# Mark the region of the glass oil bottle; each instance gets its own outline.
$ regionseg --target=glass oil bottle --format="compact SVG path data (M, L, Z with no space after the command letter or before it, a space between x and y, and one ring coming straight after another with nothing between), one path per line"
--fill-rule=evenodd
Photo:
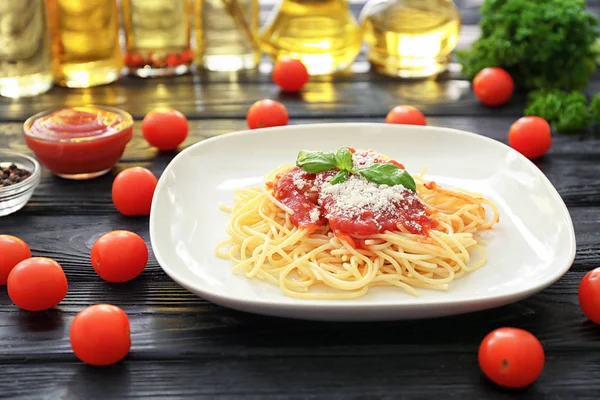
M19 1L6 1L0 2L0 95L13 98L35 96L48 91L53 86L53 78L51 70L51 53L46 10L44 0L21 0Z
M456 47L461 26L460 15L452 0L370 0L364 7L359 18L368 50L368 59L376 71L386 75L407 78L423 78L436 75L446 70L450 60L451 53Z
M259 0L194 0L194 29L196 45L195 62L204 69L212 71L238 71L256 68L262 56L258 40L259 18Z
M275 60L288 56L299 59L304 63L310 75L327 75L348 69L360 51L362 43L362 36L359 25L349 9L347 0L281 0L278 6L272 13L261 34L262 49Z
M149 77L179 75L188 72L193 59L190 40L191 4L189 0L121 0L121 8L126 48L125 63L130 74L142 77Z
M52 42L53 64L53 73L57 84L68 87L89 87L109 83L115 81L119 78L123 64L119 38L119 15L116 0L47 0L49 23Z

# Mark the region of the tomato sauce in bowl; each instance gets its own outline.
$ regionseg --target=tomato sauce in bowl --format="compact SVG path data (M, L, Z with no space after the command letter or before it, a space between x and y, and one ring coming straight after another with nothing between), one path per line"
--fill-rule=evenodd
M127 144L132 139L133 120L130 114L115 108L103 106L89 105L85 106L65 108L39 113L26 120L24 124L24 135L28 146L35 154L39 161L55 174L64 178L73 179L90 179L107 173L120 159Z

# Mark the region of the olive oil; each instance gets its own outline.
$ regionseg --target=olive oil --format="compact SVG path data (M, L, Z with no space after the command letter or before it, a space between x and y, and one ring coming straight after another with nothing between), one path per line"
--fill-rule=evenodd
M53 77L51 71L51 55L45 4L43 0L21 0L0 2L0 95L13 98L33 96L49 91L53 84Z
M123 65L119 39L119 20L117 4L116 0L47 0L49 23L52 42L53 62L53 73L57 84L68 87L89 87L109 83L118 79Z
M362 37L359 25L351 13L346 0L282 0L278 8L274 10L272 16L261 33L261 43L264 51L276 60L286 56L299 59L304 63L310 75L318 75L331 74L349 68L360 51L362 43Z
M360 16L361 25L365 41L369 47L368 58L372 66L382 74L407 78L420 78L432 76L445 71L450 60L451 53L456 47L461 26L460 14L451 0L372 0L364 6Z
M262 55L258 41L259 15L259 5L258 0L194 0L194 20L196 48L195 60L198 65L207 70L214 71L239 71L256 68Z
M190 41L191 3L187 0L121 0L121 8L126 48L125 63L130 74L142 77L151 77L184 74L188 71L192 62L193 54Z

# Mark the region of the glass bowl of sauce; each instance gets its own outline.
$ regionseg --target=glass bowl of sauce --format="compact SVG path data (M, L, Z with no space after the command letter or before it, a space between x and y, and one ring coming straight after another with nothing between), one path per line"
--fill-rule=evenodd
M27 145L33 151L40 162L55 174L63 178L80 180L98 177L108 172L120 159L128 142L132 139L133 119L130 114L121 110L105 106L87 105L85 106L64 108L42 112L32 116L24 122L24 134Z

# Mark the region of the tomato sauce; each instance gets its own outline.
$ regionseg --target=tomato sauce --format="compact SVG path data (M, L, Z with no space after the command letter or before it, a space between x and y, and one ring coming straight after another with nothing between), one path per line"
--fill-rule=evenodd
M130 115L120 110L107 107L86 106L83 107L64 108L56 111L37 114L27 120L24 125L25 137L28 146L45 166L56 174L65 176L83 174L91 174L108 170L120 159L127 144L132 139L133 121Z
M297 167L293 169L278 175L274 184L273 191L273 196L283 204L295 212L289 218L295 226L299 227L308 228L325 225L327 221L323 217L319 206L317 202L318 198L318 192L315 185L316 174L311 174L304 171Z
M402 193L382 202L378 211L367 208L348 208L340 198L323 190L323 183L327 181L327 177L332 176L338 170L332 170L316 174L310 174L297 167L277 176L274 186L274 197L295 212L289 219L298 227L312 227L328 224L336 236L346 240L356 247L360 247L365 237L385 232L397 232L402 227L412 234L425 235L438 223L426 214L425 206L419 199L417 194L407 189L398 189ZM394 160L383 160L377 162L387 162L402 166ZM362 196L364 192L357 191L356 196ZM319 218L315 218L316 211L317 209Z
M351 236L367 236L388 231L393 232L399 230L399 226L406 228L409 232L414 234L425 235L436 223L426 215L424 206L417 198L416 194L408 199L396 202L390 202L389 207L383 212L377 213L367 210L360 212L360 214L349 214L337 208L335 199L331 197L325 197L322 203L331 229L335 232L342 232Z

